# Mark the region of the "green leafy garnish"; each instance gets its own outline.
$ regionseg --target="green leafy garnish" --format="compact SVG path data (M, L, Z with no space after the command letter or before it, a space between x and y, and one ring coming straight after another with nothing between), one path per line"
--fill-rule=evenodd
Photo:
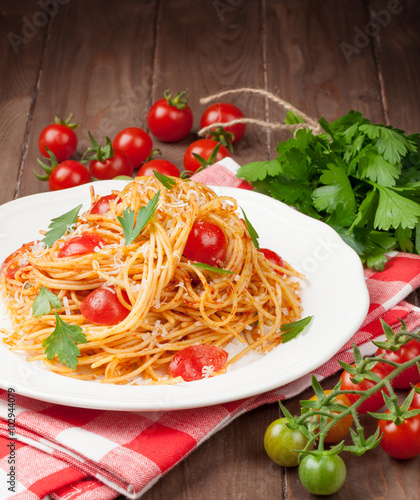
M197 268L221 274L234 274L234 272L230 270L225 269L216 267L203 263L200 263L196 262L191 264Z
M236 175L251 183L255 189L296 208L305 214L325 222L338 232L345 242L355 250L367 266L382 270L386 261L386 252L395 249L420 254L420 134L407 135L401 130L380 124L373 124L359 112L352 111L330 124L322 117L319 122L324 132L316 136L309 128L298 129L294 137L278 144L276 160L253 162L242 166ZM285 121L290 124L297 124L301 121L297 115L289 113Z
M46 246L51 247L55 241L65 234L72 226L76 223L78 215L83 205L81 204L75 208L69 211L56 218L52 219L50 225L48 226L50 230L46 232L43 239L41 240Z
M124 210L122 217L118 215L118 219L122 226L125 238L125 244L128 245L132 243L139 235L143 229L150 220L154 213L159 200L160 189L150 201L149 201L147 205L140 208L137 213L137 219L135 222L135 211L128 207Z
M61 300L54 293L49 290L44 286L42 286L39 291L38 295L32 305L32 311L33 317L38 317L50 313L51 308L57 309L61 307Z
M82 344L87 343L86 335L83 332L82 328L77 325L69 325L61 319L57 312L55 312L56 326L53 332L44 340L43 345L47 359L50 360L57 356L59 362L75 370L78 362L77 357L80 356L80 351L76 344Z
M158 180L162 183L164 187L170 190L171 189L176 185L176 181L170 177L167 176L158 172L157 170L153 170L154 174Z
M258 249L260 248L258 240L259 236L257 232L247 217L243 209L241 208L247 228L255 247Z
M283 334L281 337L281 340L283 344L297 337L310 322L314 316L309 316L304 318L297 321L286 324L283 325L280 329Z

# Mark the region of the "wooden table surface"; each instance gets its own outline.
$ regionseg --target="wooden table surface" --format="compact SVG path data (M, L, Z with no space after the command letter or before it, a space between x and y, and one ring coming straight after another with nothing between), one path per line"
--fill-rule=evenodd
M38 158L37 139L40 132L58 114L65 118L71 111L81 123L79 130L79 154L88 146L87 130L99 138L113 136L125 126L146 127L146 110L167 90L187 90L190 94L190 104L195 114L193 131L187 139L171 145L154 142L165 157L181 167L184 149L196 136L202 111L199 99L226 89L249 87L268 90L289 101L312 117L333 120L352 109L358 110L375 122L394 125L411 133L420 131L420 2L405 0L320 0L176 0L123 1L75 0L29 1L1 0L0 5L0 116L1 160L0 204L19 197L48 190L48 185L37 180L32 172ZM207 441L143 495L145 500L168 498L172 500L227 499L302 499L313 498L299 483L296 470L285 470L271 463L263 451L262 440L265 429L279 414L277 404L262 407L241 417ZM332 499L416 499L420 490L419 459L397 462L378 449L361 457L345 456L349 478L343 487ZM276 144L288 136L249 126L246 136L236 149L234 157L239 163L274 157ZM278 121L284 118L284 111L258 95L240 94L228 99L243 109L247 116L268 121ZM309 391L287 403L291 411L297 411L299 399L310 397ZM327 388L334 384L336 376L322 384ZM418 295L409 299L418 303Z

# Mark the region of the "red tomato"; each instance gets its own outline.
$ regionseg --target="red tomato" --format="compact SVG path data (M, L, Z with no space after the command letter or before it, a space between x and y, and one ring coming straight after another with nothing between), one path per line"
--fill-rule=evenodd
M260 248L260 252L263 253L266 258L271 262L280 267L284 267L284 262L282 258L275 252L269 249L264 248Z
M214 266L221 262L225 261L227 249L227 241L223 232L220 227L212 223L204 221L196 221L193 225L187 240L184 250L183 255L188 259Z
M104 245L106 244L105 240L97 234L89 233L83 233L79 236L76 236L68 240L59 251L58 256L60 258L72 256L77 255L83 255L88 253L92 253L97 246Z
M183 99L185 92L179 93L173 98L165 91L165 98L159 100L151 106L147 115L147 124L152 135L164 142L175 142L181 140L187 136L192 128L193 120L193 115L189 106L187 105L188 99Z
M206 377L206 373L203 368L208 367L210 372L216 372L221 370L226 363L228 356L227 352L217 347L205 345L194 345L186 348L178 352L171 361L168 371L171 377L176 377L181 376L186 381L192 381L201 379Z
M398 459L407 459L417 457L420 453L420 415L418 415L413 417L404 419L403 423L400 425L396 425L393 421L379 420L378 425L380 428L383 436L380 445L387 454ZM384 413L390 413L388 410Z
M95 324L109 326L119 323L127 317L130 311L126 308L123 305L119 300L115 290L109 286L97 289L92 292L81 302L80 307L81 314L88 320Z
M420 392L415 392L414 397L411 404L410 408L415 409L420 409ZM417 389L420 389L420 384L418 384L416 385Z
M113 156L102 161L96 160L91 160L89 167L91 175L97 179L102 180L108 180L122 175L131 177L133 174L133 164L126 153L115 148Z
M240 109L233 105L228 103L217 103L208 107L204 112L201 118L200 124L200 128L208 127L214 123L227 123L237 119L244 118L244 115ZM235 136L231 140L232 143L236 143L242 138L245 133L246 128L246 124L239 123L224 128L227 132L231 132Z
M373 394L357 408L357 413L364 414L368 412L377 412L384 404L382 391L378 391ZM358 384L354 384L351 380L351 376L347 371L343 371L340 377L342 381L341 390L356 390L365 391L376 385L376 383L366 378ZM383 379L391 372L389 365L379 363L371 370ZM361 396L354 394L346 394L352 404L358 400Z
M201 165L193 155L193 153L207 160L217 145L218 143L210 139L199 139L190 145L185 152L183 162L186 171L195 172ZM226 157L231 157L229 150L224 146L220 144L220 148L216 156L215 163L216 163Z
M149 156L151 154L153 146L151 138L147 132L140 128L134 127L129 127L119 132L113 141L113 148L125 152L131 160L134 169L139 168Z
M113 194L110 195L102 196L98 201L94 203L94 204L90 210L90 213L96 215L103 215L107 213L110 209L110 201L117 199L117 195Z
M60 163L55 167L48 179L50 191L65 189L85 184L91 182L91 176L87 168L80 162L72 160L67 160Z
M172 163L166 160L160 159L155 159L147 162L140 168L137 175L142 176L150 176L154 175L154 170L164 175L168 176L179 177L180 173L179 169Z
M56 123L49 125L43 129L38 139L38 146L41 153L44 157L49 158L50 156L46 149L47 146L55 155L59 163L71 158L76 150L78 141L76 134L72 128L78 125L71 125L56 118Z
M420 343L416 339L412 339L405 345L395 352L379 348L376 353L376 356L383 354L385 359L401 364L414 358L420 355ZM410 388L411 384L416 384L420 382L420 374L416 365L413 366L405 370L391 381L392 386L399 389L403 389Z
M33 241L23 245L18 249L8 256L1 265L0 270L0 274L5 274L6 277L10 279L14 279L17 271L26 265L23 262L23 257L24 253L32 247L36 243Z

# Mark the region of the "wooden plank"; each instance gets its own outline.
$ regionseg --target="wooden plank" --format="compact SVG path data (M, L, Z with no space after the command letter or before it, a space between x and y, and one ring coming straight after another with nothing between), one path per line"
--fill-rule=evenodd
M0 18L0 32L4 35L0 36L0 73L2 77L2 82L0 96L0 135L2 139L2 181L0 185L0 204L9 201L15 197L19 180L20 166L25 153L26 136L30 127L33 103L37 90L37 81L42 62L44 42L47 35L47 27L42 25L45 20L38 5L28 1L18 3L12 0L7 0L2 3L2 14Z
M339 3L332 0L320 2L286 0L282 2L267 0L266 18L267 60L267 88L317 120L323 115L328 120L333 120L353 109L358 110L374 121L383 122L384 118L381 105L380 92L372 44L355 56L349 57L347 45L352 44L358 27L363 27L368 20L364 2L348 0ZM275 149L278 142L291 136L287 133L272 133L271 156L276 157ZM286 113L278 107L270 106L270 120L281 123Z
M420 107L420 95L419 91L420 77L420 2L406 1L390 1L386 3L376 0L371 0L369 9L371 22L374 35L371 39L376 49L378 68L381 80L381 88L387 123L405 130L409 133L420 133L420 115L417 111Z
M184 140L175 144L165 144L156 140L155 144L162 152L163 157L173 160L178 167L183 168L183 156L186 148L197 136L201 115L207 106L199 105L199 99L225 90L245 87L263 87L263 69L260 2L245 1L239 2L192 2L188 0L180 0L176 2L161 2L160 7L156 68L157 76L166 75L155 82L153 96L154 101L162 97L164 91L168 89L175 91L187 90L190 95L190 105L194 114L193 132ZM266 157L265 134L261 137L258 130L249 126L245 137L238 143L233 156L236 161L242 163ZM233 95L222 98L219 102L230 102L240 107L247 116L264 120L264 102L261 98L245 95Z
M155 2L137 2L133 0L122 2L117 9L113 3L95 0L90 2L73 1L63 5L59 13L52 19L51 32L45 52L44 66L34 113L34 118L28 145L28 153L19 196L48 190L48 184L38 181L31 171L39 154L37 146L37 138L43 127L54 120L56 113L65 118L72 111L76 120L82 124L77 130L79 138L78 152L82 154L89 145L87 132L91 131L98 141L104 143L104 136L114 137L120 129L131 126L145 127L145 115L150 95L153 71L154 30L155 18Z

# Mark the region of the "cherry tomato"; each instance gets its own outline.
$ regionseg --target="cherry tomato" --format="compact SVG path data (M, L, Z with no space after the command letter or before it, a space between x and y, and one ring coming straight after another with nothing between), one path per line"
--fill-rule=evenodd
M111 287L105 287L96 289L92 292L81 302L80 307L81 314L88 320L95 324L109 326L122 322L128 315L130 311L119 301L116 291Z
M183 162L186 171L195 172L201 165L193 155L193 153L205 159L208 159L218 143L210 139L199 139L190 145L185 152ZM224 146L220 144L220 148L216 156L215 163L216 163L226 157L231 157L229 150Z
M14 279L17 271L26 265L23 258L25 252L31 249L31 247L36 243L33 241L23 245L18 249L11 254L5 259L1 265L0 270L0 274L4 274L8 279Z
M154 170L164 175L168 176L179 177L180 173L179 169L172 163L166 160L160 159L154 159L145 163L139 170L137 175L142 176L150 176L154 175Z
M264 435L264 447L267 454L275 463L285 467L293 467L298 465L299 461L299 452L295 450L303 450L309 441L298 429L291 429L287 426L288 418L281 418L272 422L267 428ZM312 443L308 449L313 450L313 445Z
M385 359L401 364L414 358L420 355L420 343L415 339L413 339L403 346L396 352L379 348L376 353L376 356L383 354ZM392 386L398 389L403 389L410 388L411 384L416 384L420 382L420 374L416 364L405 370L399 375L391 381Z
M200 124L200 128L208 127L214 123L226 123L237 119L244 118L244 115L240 109L229 103L217 103L208 107L204 112L201 118ZM232 133L234 137L231 140L232 143L236 143L242 138L245 133L246 128L246 124L239 123L231 126L224 127L225 131Z
M213 346L203 345L193 345L181 350L175 355L170 364L168 370L170 377L176 377L181 376L186 381L198 380L207 377L203 368L209 367L210 373L220 371L226 363L228 357L228 353L222 349Z
M50 190L52 191L70 188L91 182L91 176L87 168L80 162L73 160L68 160L60 163L55 167L50 176L48 181Z
M276 265L280 267L284 267L284 262L282 258L275 252L269 249L264 248L260 248L260 252L263 253L266 258L271 262Z
M328 443L334 443L342 440L348 433L351 426L353 422L353 418L351 414L349 414L336 422L333 426L327 433L325 437L324 441ZM348 407L352 405L347 395L343 394L339 394L333 401L337 403ZM316 394L309 399L314 401L318 399ZM331 390L324 390L326 395L330 394ZM327 424L332 420L327 417ZM338 415L340 412L331 412Z
M83 255L88 253L92 253L97 246L104 245L106 244L105 240L97 234L89 233L83 233L79 236L76 236L68 240L67 241L60 250L58 254L59 258L67 257L77 255Z
M220 227L212 223L205 221L196 221L193 225L187 240L184 250L183 255L188 259L214 266L221 262L225 261L227 249L227 241L223 232Z
M90 213L96 215L103 215L107 213L110 209L110 203L111 201L116 199L118 195L112 194L111 195L107 195L100 197L98 201L94 203L90 210Z
M49 158L50 156L46 148L47 147L54 153L59 163L71 158L76 150L78 141L77 136L73 129L78 125L69 123L72 116L71 114L69 118L66 122L56 118L56 123L49 125L43 129L38 139L38 146L41 153L44 157Z
M415 392L414 397L411 404L410 408L415 409L420 409L420 392ZM416 386L419 391L420 389L420 384L417 384Z
M111 157L102 161L97 160L93 160L90 162L89 169L92 176L100 180L108 180L122 175L131 177L133 174L133 165L128 155L124 152L114 148L113 155Z
M382 438L380 445L387 454L398 459L407 459L417 457L420 453L420 415L418 415L413 417L404 419L403 423L400 425L396 425L393 421L383 420L379 420L378 425L381 428ZM390 413L389 410L384 413Z
M159 100L151 106L147 115L147 124L152 135L164 142L175 142L181 140L187 136L192 128L193 120L193 115L191 110L187 103L189 99L183 99L185 92L178 93L173 98L165 91L165 97Z
M373 394L357 408L357 413L364 414L368 412L377 412L384 404L382 391L378 391ZM376 385L376 383L366 378L358 384L354 384L351 380L351 376L347 371L343 371L340 377L342 381L341 390L352 390L365 391ZM372 372L376 373L379 377L384 378L389 374L392 369L389 365L378 363L373 367ZM352 404L360 398L360 396L356 394L346 394Z
M344 461L337 455L315 455L307 454L301 461L299 468L299 477L302 484L308 491L315 495L331 495L340 489L344 483L346 478L346 467Z
M134 169L139 168L149 156L151 154L153 146L152 140L149 134L143 129L135 127L129 127L119 132L113 141L113 148L125 152L131 160Z

